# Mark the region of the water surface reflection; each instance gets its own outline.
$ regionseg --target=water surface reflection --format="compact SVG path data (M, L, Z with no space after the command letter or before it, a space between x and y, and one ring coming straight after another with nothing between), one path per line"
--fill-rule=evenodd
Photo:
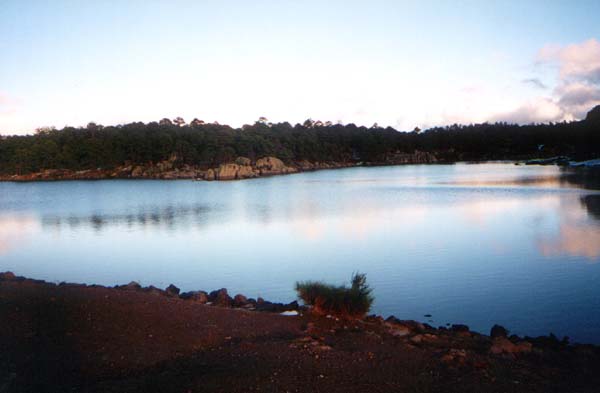
M81 227L87 227L97 231L108 229L112 226L124 226L128 228L140 227L143 228L163 228L169 230L175 230L192 225L201 226L206 224L209 214L214 213L214 210L210 210L207 206L198 205L196 206L176 206L156 207L149 209L141 209L136 212L129 212L105 213L99 212L88 215L44 215L41 219L41 223L44 228L59 230L66 226L72 229L78 229Z
M600 335L600 194L594 188L597 183L589 172L574 173L553 167L516 166L511 164L458 164L344 169L234 182L141 181L58 182L17 184L0 182L0 269L47 280L96 283L110 285L136 280L145 285L167 286L171 282L185 290L227 287L233 291L285 302L294 298L293 285L296 280L313 279L341 282L354 270L365 271L375 289L375 312L420 320L423 314L432 314L436 325L448 322L466 323L483 332L495 323L505 324L515 332L528 335L555 333L594 343Z
M29 216L12 215L4 216L0 215L0 255L7 253L13 249L20 247L25 247L30 239L40 230L39 220L35 217Z

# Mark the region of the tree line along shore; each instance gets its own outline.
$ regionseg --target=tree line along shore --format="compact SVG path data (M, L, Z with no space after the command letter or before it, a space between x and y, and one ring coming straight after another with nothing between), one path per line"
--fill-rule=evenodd
M237 128L195 119L188 124L182 118L166 119L156 122L106 126L90 123L87 127L41 128L33 135L0 137L0 180L90 179L109 178L193 178L211 180L228 180L297 172L309 170L367 165L387 165L419 163L444 163L460 161L517 160L565 156L580 161L600 157L600 106L590 111L585 119L580 121L544 124L518 125L505 123L458 125L432 128L424 131L400 132L390 127L383 128L376 125L369 127L308 120L302 124L272 123L263 118L252 124Z

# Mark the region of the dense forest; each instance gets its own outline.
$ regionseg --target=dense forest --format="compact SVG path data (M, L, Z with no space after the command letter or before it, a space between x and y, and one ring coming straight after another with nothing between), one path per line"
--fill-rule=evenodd
M65 127L59 130L52 128L38 129L34 136L0 136L0 174L25 174L47 169L63 169L78 170L96 168L113 168L119 165L160 162L176 155L178 163L207 168L235 160L240 155L254 160L266 156L275 156L287 163L302 161L319 162L362 162L368 164L386 163L389 156L401 152L425 151L435 154L440 161L518 159L564 155L577 159L600 158L600 106L593 109L583 121L548 124L517 125L504 123L460 125L432 128L424 131L400 132L390 127L363 127L308 120L301 124L292 125L286 122L273 124L262 118L254 124L236 128L195 119L187 125L181 118L163 120L146 124L140 122L106 127L91 122L86 128Z

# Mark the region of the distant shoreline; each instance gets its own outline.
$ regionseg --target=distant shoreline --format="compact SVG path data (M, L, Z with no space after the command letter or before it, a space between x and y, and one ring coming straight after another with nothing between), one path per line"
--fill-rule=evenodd
M278 158L271 156L264 157L253 161L245 157L239 157L234 161L221 164L213 168L203 168L186 165L177 165L176 157L157 163L150 163L143 165L124 165L111 169L89 169L76 171L67 169L50 169L26 174L0 175L0 181L9 182L49 181L64 180L94 180L117 179L146 179L169 180L185 179L192 180L221 181L239 180L314 171L318 170L376 166L388 166L412 164L424 164L447 163L439 160L432 153L415 152L410 154L398 154L387 162L319 162L299 161L287 164Z
M431 164L448 165L460 163L468 163L477 164L502 162L507 164L524 165L558 166L573 169L598 169L600 165L600 159L595 159L579 162L571 161L566 157L495 160L446 161L438 159L432 153L417 152L412 154L404 154L399 158L389 162L313 162L303 161L286 164L275 157L265 157L254 162L244 157L238 157L235 162L222 164L217 167L204 169L197 167L185 166L178 168L171 162L167 160L157 164L135 165L125 165L112 169L90 169L77 171L65 169L50 169L22 175L0 175L0 182L70 181L85 180L179 180L229 181L268 177L330 169L340 169L362 167L380 167L410 165L426 165Z

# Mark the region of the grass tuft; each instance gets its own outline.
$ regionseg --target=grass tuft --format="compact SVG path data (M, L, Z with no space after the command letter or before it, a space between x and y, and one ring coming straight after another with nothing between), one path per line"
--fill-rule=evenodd
M305 304L313 306L314 311L321 314L330 314L344 317L357 318L363 317L369 310L374 300L372 293L372 289L366 282L366 274L357 273L353 273L350 288L345 285L337 286L317 281L311 281L297 282L295 286L298 296Z

